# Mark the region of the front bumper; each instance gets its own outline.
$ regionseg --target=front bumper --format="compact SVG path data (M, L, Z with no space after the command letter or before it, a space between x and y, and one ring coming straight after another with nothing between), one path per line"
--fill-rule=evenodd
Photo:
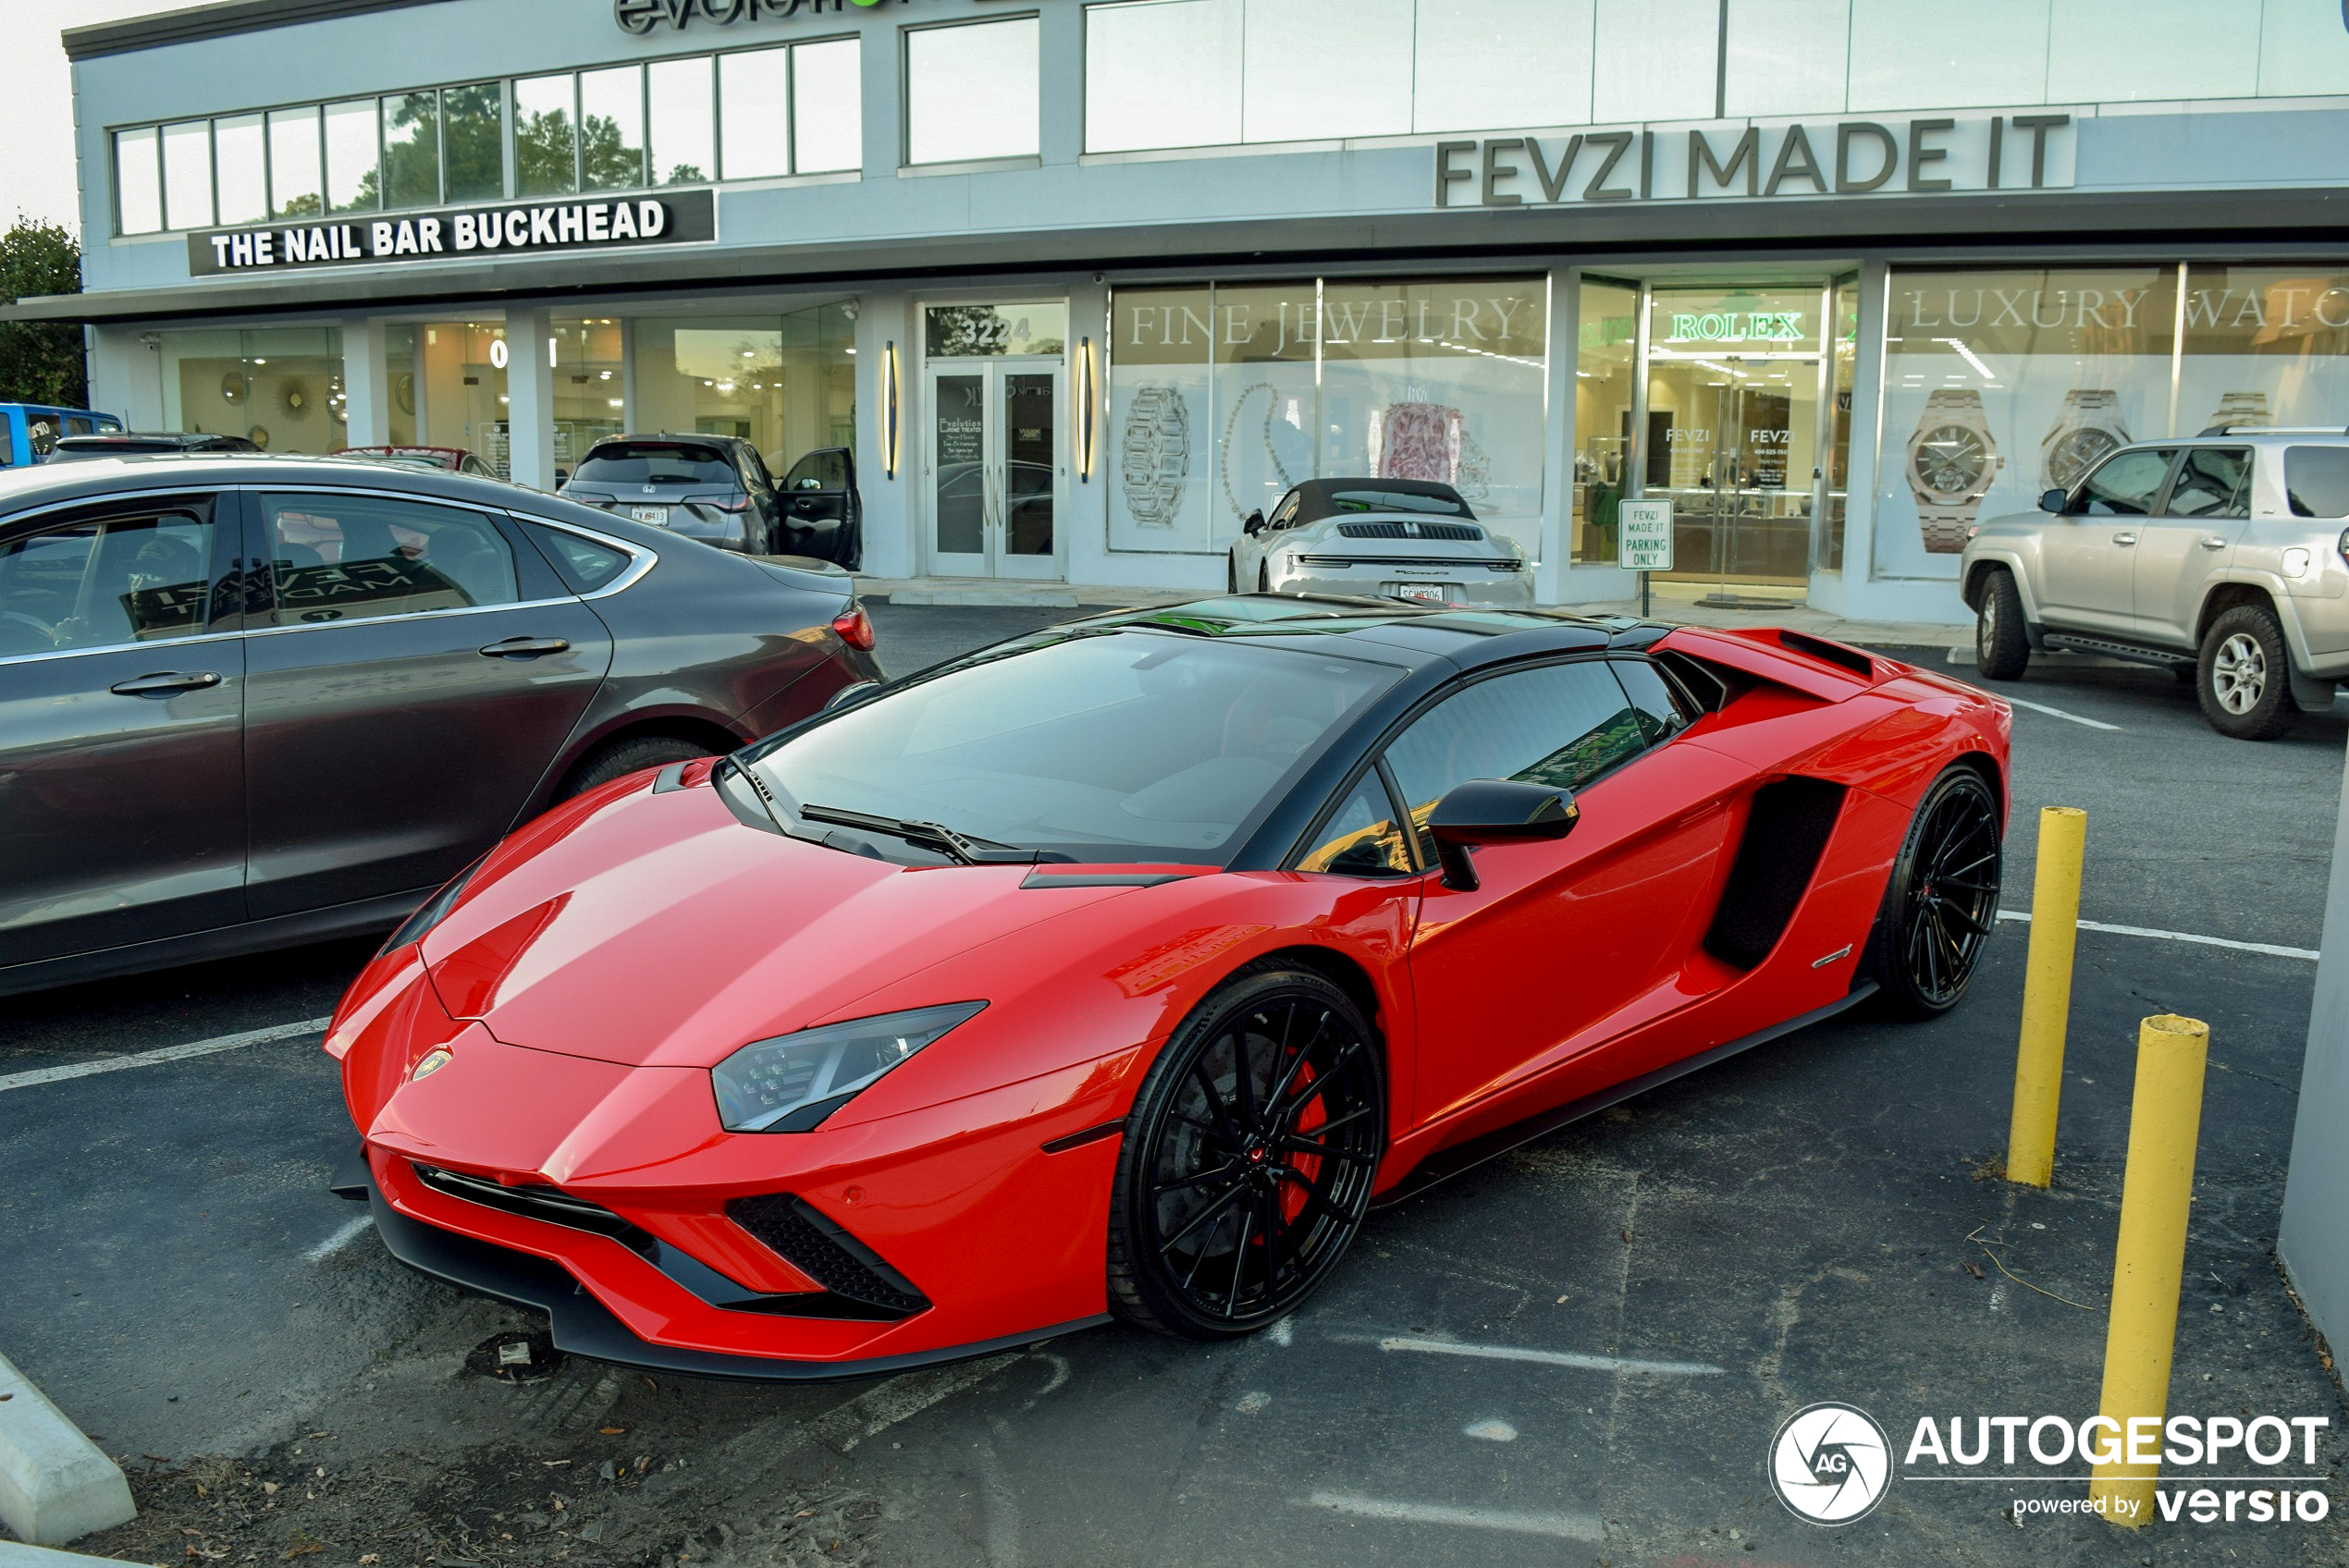
M334 1190L345 1196L364 1195L384 1245L401 1263L451 1286L547 1316L553 1344L565 1353L644 1369L743 1380L818 1382L882 1375L1023 1348L1109 1320L1103 1314L984 1341L853 1360L806 1362L656 1344L633 1333L563 1268L550 1260L442 1230L401 1214L384 1197L362 1152L337 1180Z

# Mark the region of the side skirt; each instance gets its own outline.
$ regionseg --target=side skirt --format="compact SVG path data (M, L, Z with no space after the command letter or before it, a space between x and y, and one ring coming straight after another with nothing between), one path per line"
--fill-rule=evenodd
M1827 1020L1862 1002L1876 991L1876 983L1870 979L1830 1004L1469 1140L1438 1149L1415 1168L1394 1188L1372 1201L1373 1210L1396 1205L1509 1151L1702 1068Z

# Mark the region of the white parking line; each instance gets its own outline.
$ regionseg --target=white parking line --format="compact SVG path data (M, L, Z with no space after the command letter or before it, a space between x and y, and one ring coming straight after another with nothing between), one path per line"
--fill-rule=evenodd
M806 1423L807 1433L842 1453L962 1390L979 1383L1021 1358L1018 1354L1009 1354L941 1368L900 1375Z
M1383 1351L1428 1354L1552 1366L1582 1370L1683 1376L1724 1375L1724 1367L1709 1364L1654 1361L1519 1347L1395 1336L1342 1333L1332 1336L1342 1342L1373 1344Z
M304 1251L303 1256L306 1261L318 1264L337 1254L369 1230L373 1224L372 1214L363 1212L340 1227L321 1242Z
M2098 730L2120 732L2123 727L2089 718L2051 706L2022 699L2003 692L1995 692L2011 705L2053 717Z
M109 1057L6 1075L0 1075L0 1093L96 1074L170 1062L312 1034L324 1034L331 1020L318 1018L137 1053Z
M1415 1503L1318 1490L1301 1501L1301 1504L1355 1516L1397 1522L1471 1527L1585 1541L1604 1540L1603 1523L1594 1516L1489 1508Z
M2079 929L2104 933L2169 940L2315 962L2322 955L2317 950L2280 945L2242 941L2202 935L2096 922L2083 919L2076 922ZM2001 910L1997 917L2000 920L2028 923L2033 918L2029 912Z

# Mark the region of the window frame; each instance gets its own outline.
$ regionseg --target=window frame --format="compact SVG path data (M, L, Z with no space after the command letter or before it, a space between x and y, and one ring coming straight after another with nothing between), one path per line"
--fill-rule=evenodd
M951 169L969 165L1017 165L1038 161L1042 150L1041 105L1043 86L1040 71L1043 43L1040 9L1033 8L1004 14L990 14L904 26L897 29L897 103L899 166L905 169ZM1037 152L1029 153L994 154L980 157L921 162L914 159L912 142L912 57L914 35L953 29L1006 25L1025 21L1036 25L1039 71L1037 104Z
M75 498L0 519L0 548L58 528L134 515L191 510L207 501L211 507L211 557L206 565L208 592L205 631L183 637L98 644L0 655L0 668L40 659L57 659L207 643L246 635L246 615L241 607L223 608L223 589L240 569L242 499L235 486L206 489L133 491Z
M2074 508L2083 506L2088 484L2098 475L2114 463L2152 451L2159 451L2167 443L2150 442L2126 447L2108 454L2080 478L2066 499L2063 516L2068 519L2125 520L2135 516L2149 519L2162 515L2160 508L2166 506L2170 487L2188 444L2183 443L2169 447L2166 465L2159 480L2148 493L2147 509L2142 513L2093 513Z
M2257 448L2248 444L2195 441L2181 447L2163 482L2158 498L2158 509L2150 516L2165 521L2190 522L2216 522L2245 521L2249 518L2257 468ZM2181 515L2171 510L2190 458L2201 451L2238 453L2246 460L2244 475L2236 493L2242 507L2240 513L2218 512Z

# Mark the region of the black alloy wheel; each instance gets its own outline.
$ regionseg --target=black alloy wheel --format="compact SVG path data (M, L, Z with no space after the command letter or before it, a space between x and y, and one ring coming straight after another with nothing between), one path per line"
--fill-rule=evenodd
M1996 793L1977 770L1961 765L1943 773L1925 793L1893 870L1876 932L1876 974L1887 1009L1898 1016L1921 1020L1945 1014L1963 998L1997 915L2002 865L2001 813Z
M1242 971L1200 1004L1155 1062L1129 1114L1113 1187L1107 1256L1112 1308L1128 1322L1179 1337L1213 1341L1253 1333L1297 1307L1323 1281L1361 1227L1384 1146L1385 1112L1380 1058L1373 1031L1348 996L1317 973L1278 965Z

